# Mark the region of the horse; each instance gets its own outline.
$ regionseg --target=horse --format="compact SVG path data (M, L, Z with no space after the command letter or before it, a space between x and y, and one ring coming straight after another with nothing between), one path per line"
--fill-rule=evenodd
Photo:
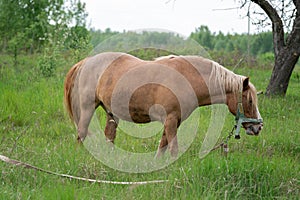
M197 107L215 104L226 104L230 112L235 115L238 124L244 128L249 135L258 135L264 126L258 108L257 93L253 84L249 81L249 77L236 74L214 61L198 56L178 56L172 55L158 58L154 60L143 60L128 54L120 52L105 52L84 59L73 66L66 75L64 86L64 98L65 106L71 119L77 128L78 135L77 140L81 144L89 133L88 126L95 111L100 105L106 113L106 124L104 132L107 142L115 143L116 131L120 119L136 123L148 123L152 121L160 121L164 127L157 153L158 158L168 149L171 155L176 157L178 153L177 129L180 125Z

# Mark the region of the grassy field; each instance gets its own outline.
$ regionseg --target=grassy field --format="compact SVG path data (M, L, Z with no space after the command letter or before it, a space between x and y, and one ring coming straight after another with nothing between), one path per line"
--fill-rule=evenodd
M19 58L19 65L15 68L9 56L0 56L0 154L55 172L96 179L122 181L169 180L165 183L134 186L89 183L81 181L71 180L0 162L0 199L168 199L299 199L300 195L300 93L300 67L297 66L291 78L289 89L286 98L268 98L259 95L260 112L264 120L264 128L259 137L250 137L243 133L240 140L229 140L230 151L226 158L219 149L211 153L202 160L198 155L202 140L205 127L209 118L205 117L205 113L209 113L209 108L201 108L203 124L194 142L185 154L167 168L149 173L139 174L119 172L104 165L93 157L84 147L76 145L76 130L65 113L63 103L63 86L64 76L71 65L63 66L57 70L54 77L42 78L36 66L36 56ZM267 86L271 71L257 68L244 68L236 70L237 73L250 76L258 90L264 90ZM130 137L119 134L116 140L116 146L126 142L126 146L132 146L139 150L146 148L155 149L160 136L151 139L146 144ZM228 114L222 137L226 137L234 122L234 117Z

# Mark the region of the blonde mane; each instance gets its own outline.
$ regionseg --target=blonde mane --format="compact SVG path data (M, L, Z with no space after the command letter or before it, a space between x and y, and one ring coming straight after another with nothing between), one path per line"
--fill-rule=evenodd
M228 92L232 92L237 95L241 92L243 91L243 81L244 81L246 77L241 75L238 75L219 64L213 61L212 62L211 68L212 67L211 73L209 79L210 83L212 82L217 85L217 82L225 84L224 85L224 89ZM256 89L253 84L249 82L249 87L246 98L248 102L252 98L253 106L257 106L257 97L256 93L257 93Z
M218 63L211 61L212 62L211 69L211 73L209 78L209 82L212 83L219 83L217 82L224 84L224 89L227 91L234 92L232 93L237 93L243 90L243 81L245 78L244 76L238 75L229 70Z

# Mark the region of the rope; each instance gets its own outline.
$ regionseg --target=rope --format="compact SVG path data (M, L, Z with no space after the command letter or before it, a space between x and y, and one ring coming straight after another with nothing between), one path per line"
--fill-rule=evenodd
M221 147L223 147L223 152L224 150L225 156L229 151L228 142L233 135L234 133L235 128L236 130L236 126L234 126L229 134L224 141L217 145L213 147L210 151L211 152ZM238 139L237 137L236 139Z
M38 171L49 174L61 177L75 180L86 181L92 183L112 184L119 185L142 185L149 184L164 183L169 181L167 180L154 180L150 181L130 182L114 181L102 180L90 179L88 178L78 177L66 174L62 174L46 170L29 164L16 160L14 160L2 155L0 155L0 160L4 161L6 163L11 164L16 166L20 166L25 168L32 169L36 171Z
M165 183L169 181L167 180L153 180L149 181L131 182L116 181L100 180L86 178L74 176L66 174L62 174L43 169L18 160L11 159L7 157L0 154L0 160L1 160L6 163L16 166L25 167L23 168L31 169L52 175L53 175L74 180L86 181L92 183L112 184L119 185L141 185L150 184ZM221 147L223 147L224 153L228 153L229 150L228 145L228 141L233 135L233 133L236 128L236 126L234 126L232 130L227 137L223 142L217 145L212 149L209 151L211 152Z

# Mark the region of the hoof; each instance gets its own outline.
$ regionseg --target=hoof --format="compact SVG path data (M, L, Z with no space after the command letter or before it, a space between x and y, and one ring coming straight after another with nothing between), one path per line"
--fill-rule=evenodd
M83 144L84 139L79 137L78 135L77 140L78 145L79 144Z

